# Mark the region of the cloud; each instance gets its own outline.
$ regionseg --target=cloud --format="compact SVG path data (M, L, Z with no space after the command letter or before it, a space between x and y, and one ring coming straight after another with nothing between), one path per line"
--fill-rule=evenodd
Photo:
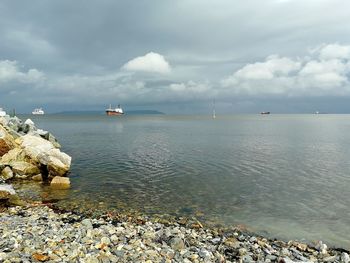
M350 70L350 46L334 44L324 45L314 50L309 54L312 56L306 56L302 58L296 58L280 57L275 55L267 57L265 61L248 64L237 70L231 75L222 80L222 86L236 94L257 96L262 94L271 95L301 96L304 95L310 96L339 95L346 95L350 96L350 82L349 78Z
M168 73L172 70L171 69L169 64L162 55L158 54L159 53L150 52L143 56L137 57L131 60L124 65L123 68L129 71L141 71L145 72L164 73Z
M337 44L331 44L329 45L324 46L326 45L321 46L320 50L319 51L321 60L322 59L326 59L324 60L331 59L350 59L350 46L344 46Z
M20 71L17 61L3 60L1 61L0 62L0 82L8 82L15 81L23 83L33 83L38 82L44 79L44 74L36 69L30 69L26 72L24 72Z

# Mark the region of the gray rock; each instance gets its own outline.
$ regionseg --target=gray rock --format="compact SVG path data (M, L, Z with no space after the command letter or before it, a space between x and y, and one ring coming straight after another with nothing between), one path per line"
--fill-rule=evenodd
M170 239L169 244L172 249L177 250L183 250L185 247L184 241L180 238L176 237L174 237Z
M92 224L91 219L85 219L81 221L81 224L87 228L88 229L93 229L93 225Z

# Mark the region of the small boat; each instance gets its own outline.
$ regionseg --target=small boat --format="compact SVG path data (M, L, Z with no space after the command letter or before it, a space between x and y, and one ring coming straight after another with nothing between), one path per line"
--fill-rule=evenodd
M6 116L6 111L3 110L3 108L0 108L0 117L2 117Z
M123 110L120 106L119 104L118 107L114 108L111 107L111 104L107 110L106 108L106 114L109 116L119 116L124 114Z
M265 115L267 115L271 113L268 111L266 112L260 112L260 114Z
M45 113L42 108L37 108L33 110L32 113L34 115L44 115Z

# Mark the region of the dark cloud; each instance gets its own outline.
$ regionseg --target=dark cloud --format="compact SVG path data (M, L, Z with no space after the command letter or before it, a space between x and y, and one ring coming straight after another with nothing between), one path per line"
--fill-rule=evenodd
M335 69L323 62L322 53L315 57L309 50L325 45L338 45L341 49L348 48L350 41L348 32L350 2L343 0L274 0L262 1L258 0L238 1L226 0L210 1L188 0L173 1L167 0L137 0L123 1L105 0L97 1L75 0L31 1L5 0L0 3L0 62L9 61L16 64L15 72L7 72L9 65L0 67L0 104L9 108L17 107L23 111L29 111L36 106L44 106L49 111L71 108L95 109L109 103L112 97L117 101L134 108L154 106L170 113L182 108L189 112L204 112L214 97L225 112L252 112L271 102L270 108L282 111L286 101L283 89L280 95L259 92L258 86L262 83L266 90L281 91L281 83L286 85L289 94L295 94L292 77L288 75L288 85L274 70L269 76L274 78L257 83L243 78L259 73L248 70L258 63L266 63L269 56L274 55L296 62L301 57L303 69L310 55L323 69L319 75L311 74L314 79L306 79L301 69L298 81L303 83L304 92L292 100L301 107L297 111L309 110L306 103L312 103L316 106L332 94L336 98L348 95L349 57L336 58L341 65ZM134 59L145 56L151 52L158 58L164 58L160 67L148 61L146 65L128 68L122 66ZM332 106L338 111L350 111L349 105L336 103ZM326 88L338 92L317 91L321 82L327 84ZM255 67L254 70L264 70L268 75L270 69ZM249 98L248 92L237 92L237 90L254 91ZM163 68L168 62L169 70ZM337 99L331 98L332 104ZM12 74L10 79L6 74Z

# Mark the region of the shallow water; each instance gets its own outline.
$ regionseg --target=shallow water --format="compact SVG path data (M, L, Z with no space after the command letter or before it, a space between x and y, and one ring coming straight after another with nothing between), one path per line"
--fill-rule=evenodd
M224 224L243 224L258 232L286 239L305 239L309 241L320 239L337 246L350 247L350 190L350 115L243 115L219 116L214 120L205 116L178 116L156 115L111 117L78 115L74 116L46 115L30 117L38 127L51 131L63 146L63 150L73 157L71 175L72 189L58 194L62 205L92 206L97 209L124 208L136 209L147 214L164 213L173 215L200 216L202 220L212 221ZM46 187L35 186L46 192Z

